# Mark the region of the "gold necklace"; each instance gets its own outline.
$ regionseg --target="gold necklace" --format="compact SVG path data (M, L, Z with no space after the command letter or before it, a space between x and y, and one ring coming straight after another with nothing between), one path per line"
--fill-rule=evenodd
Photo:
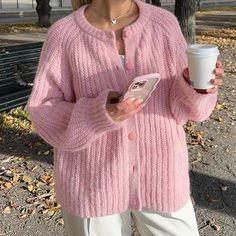
M108 20L109 20L112 25L116 25L118 23L117 20L118 19L127 15L128 15L131 9L133 2L132 0L129 8L127 12L122 15L112 19L108 18L102 14L98 12L98 11L93 8L92 4L90 4L90 8L95 12L103 17Z

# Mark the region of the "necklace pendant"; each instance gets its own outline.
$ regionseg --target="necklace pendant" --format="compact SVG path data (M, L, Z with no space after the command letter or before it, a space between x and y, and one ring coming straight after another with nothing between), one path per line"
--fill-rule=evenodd
M117 20L116 19L112 19L111 22L113 25L117 24Z

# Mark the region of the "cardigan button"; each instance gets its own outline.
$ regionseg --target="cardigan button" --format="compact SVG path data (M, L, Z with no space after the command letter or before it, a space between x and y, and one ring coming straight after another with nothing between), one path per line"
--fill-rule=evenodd
M127 37L131 36L132 32L130 30L126 30L124 33L124 37L129 38Z
M137 137L136 133L134 132L132 132L128 134L128 138L131 140L135 140Z
M107 36L110 38L113 38L113 32L109 32L108 34L107 32Z
M138 168L137 167L135 164L133 167L133 172L136 172Z
M128 62L126 64L126 69L130 70L133 69L133 64Z

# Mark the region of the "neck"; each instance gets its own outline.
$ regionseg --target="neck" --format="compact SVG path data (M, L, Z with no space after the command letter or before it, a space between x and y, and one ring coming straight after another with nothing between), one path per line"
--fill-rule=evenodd
M132 0L93 0L92 4L91 4L94 9L98 12L104 16L105 16L108 18L113 19L120 16L120 15L124 14L129 10L131 3Z

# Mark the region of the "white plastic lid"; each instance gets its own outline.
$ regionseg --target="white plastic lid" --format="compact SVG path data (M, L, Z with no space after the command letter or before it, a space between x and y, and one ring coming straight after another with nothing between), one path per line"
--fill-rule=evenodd
M212 44L192 44L194 45L189 45L187 49L187 53L189 54L202 55L206 55L206 54L208 55L215 54L219 55L219 51L217 46Z

